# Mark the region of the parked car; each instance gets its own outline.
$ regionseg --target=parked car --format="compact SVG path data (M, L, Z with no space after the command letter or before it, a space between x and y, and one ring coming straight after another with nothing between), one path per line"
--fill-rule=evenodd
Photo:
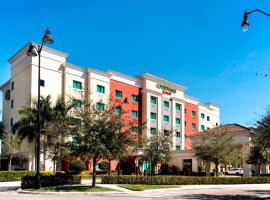
M232 168L228 170L225 172L225 175L243 175L243 169L241 168Z

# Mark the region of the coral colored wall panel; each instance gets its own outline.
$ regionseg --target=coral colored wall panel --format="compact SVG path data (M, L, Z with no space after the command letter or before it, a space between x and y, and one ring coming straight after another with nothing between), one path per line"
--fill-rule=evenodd
M186 102L185 103L185 107L186 111L185 116L185 123L186 121L185 132L186 136L188 136L192 134L198 133L199 127L199 110L198 105L193 104ZM186 138L185 143L186 149L192 149L192 143L190 139L188 138ZM192 111L194 111L196 112L196 116L192 116ZM196 124L196 129L192 128L192 124Z

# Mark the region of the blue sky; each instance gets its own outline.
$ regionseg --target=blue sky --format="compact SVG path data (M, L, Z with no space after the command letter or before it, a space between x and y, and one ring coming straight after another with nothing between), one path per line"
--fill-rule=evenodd
M250 28L247 33L242 32L240 26L244 10L260 9L270 12L269 1L223 0L151 0L112 0L105 1L101 0L61 1L14 1L10 0L1 3L0 12L1 41L0 50L0 85L9 79L9 65L7 61L12 55L30 40L39 42L47 25L51 29L55 42L51 47L61 50L70 54L68 61L81 66L97 68L103 70L111 69L131 75L137 75L144 72L152 73L188 87L186 94L199 98L203 102L215 102L221 106L221 123L238 123L249 126L253 124L255 119L265 111L270 99L270 79L262 75L270 71L270 18L256 13L249 16Z

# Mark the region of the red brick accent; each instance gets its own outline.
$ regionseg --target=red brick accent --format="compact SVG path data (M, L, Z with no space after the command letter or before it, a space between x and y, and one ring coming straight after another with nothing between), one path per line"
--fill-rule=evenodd
M185 120L186 124L185 131L186 136L187 136L198 133L199 127L199 110L198 105L193 104L186 102L185 103L185 110L186 108ZM186 149L192 149L192 143L191 139L187 138L186 137L185 142ZM195 123L196 125L196 129L192 129L192 123ZM196 117L192 116L192 111L195 111L196 113Z

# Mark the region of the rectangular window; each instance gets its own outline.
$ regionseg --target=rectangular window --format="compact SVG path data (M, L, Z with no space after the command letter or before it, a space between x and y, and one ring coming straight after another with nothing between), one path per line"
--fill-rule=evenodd
M207 121L210 121L210 116L207 116Z
M151 126L150 131L151 134L156 134L157 130L156 128L152 128Z
M179 111L181 110L181 105L177 103L174 105L176 106L176 110Z
M132 126L132 132L137 133L138 133L138 127L136 126Z
M151 104L157 104L157 97L151 96Z
M181 150L181 149L180 145L176 145L176 150Z
M81 90L82 88L82 82L74 80L73 81L73 87L74 89L78 89Z
M192 129L196 129L196 124L194 123L192 123Z
M122 98L122 91L118 90L115 90L115 96L118 98Z
M184 112L185 115L187 111L185 107Z
M136 95L131 95L131 100L134 102L138 102L138 96Z
M14 81L12 81L11 84L11 89L13 92L14 88Z
M104 111L105 107L105 104L103 103L98 102L97 104L96 102L96 109L99 110Z
M201 118L204 119L205 118L205 114L203 113L201 113Z
M218 123L216 123L216 126L218 126Z
M176 132L176 137L179 138L181 137L181 133L180 132Z
M164 115L163 118L164 123L165 122L169 122L169 116L168 115Z
M75 107L77 108L81 108L82 103L81 100L75 100Z
M97 85L96 90L98 93L103 93L104 95L105 91L105 87L101 85Z
M115 113L119 115L122 113L122 107L121 106L117 106L115 109Z
M201 125L201 130L204 131L205 130L205 126L203 125Z
M196 116L196 112L194 111L192 111L192 116L195 117Z
M13 118L10 118L10 127L13 127Z
M134 118L138 117L138 112L134 110L132 110L131 113L132 117Z
M185 128L187 125L186 120L184 123Z
M12 98L11 103L11 109L13 109L14 105L14 100Z
M176 123L178 126L181 122L180 118L176 118Z
M163 104L165 108L169 108L169 102L168 101L164 101Z
M149 114L151 115L151 119L152 119L156 120L157 116L157 114L152 112Z
M40 79L42 80L40 80L40 85L41 87L45 87L45 80Z

